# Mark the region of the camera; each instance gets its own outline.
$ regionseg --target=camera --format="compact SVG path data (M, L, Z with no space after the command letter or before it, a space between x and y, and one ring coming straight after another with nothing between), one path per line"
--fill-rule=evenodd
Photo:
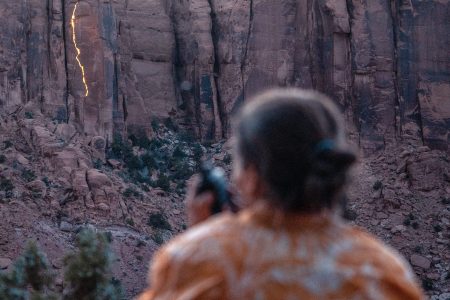
M219 167L215 167L209 162L202 162L200 169L200 182L197 188L196 193L197 195L203 192L207 191L211 191L214 195L215 200L212 206L212 214L216 214L222 211L222 207L227 204L232 210L236 207L231 198L231 194L229 190L229 186L223 169Z

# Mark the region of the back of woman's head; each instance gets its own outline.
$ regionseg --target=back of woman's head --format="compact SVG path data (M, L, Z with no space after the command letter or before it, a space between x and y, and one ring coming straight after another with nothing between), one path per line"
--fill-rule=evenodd
M251 166L255 168L265 187L264 192L264 198L270 201L273 205L286 211L312 213L319 212L326 208L333 208L340 198L347 179L348 169L355 160L355 156L348 147L340 114L336 106L325 96L317 92L294 89L275 89L267 92L257 97L244 106L238 119L236 128L237 148L238 157L245 168Z

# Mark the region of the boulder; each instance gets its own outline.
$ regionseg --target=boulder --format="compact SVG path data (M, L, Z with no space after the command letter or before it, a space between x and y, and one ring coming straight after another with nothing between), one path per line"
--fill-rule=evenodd
M431 265L431 260L423 256L415 254L414 254L410 256L410 261L413 266L415 266L419 267L423 269L429 269Z
M95 169L91 169L87 171L87 181L88 185L91 190L101 189L105 187L109 187L113 184L112 183L108 176L100 172L99 170Z
M72 232L74 228L72 224L68 222L64 221L63 220L60 224L60 230L66 232Z
M36 180L32 181L27 184L27 188L31 191L36 195L43 198L46 196L47 187L45 183L43 181L39 180Z

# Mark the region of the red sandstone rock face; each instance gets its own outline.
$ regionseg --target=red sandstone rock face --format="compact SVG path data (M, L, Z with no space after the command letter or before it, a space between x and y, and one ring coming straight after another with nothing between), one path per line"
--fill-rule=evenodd
M372 152L398 140L448 150L450 113L448 95L450 91L450 36L450 3L446 1L370 1L250 0L244 1L218 0L164 1L152 0L114 1L80 0L75 15L75 34L90 94L86 97L80 67L75 59L76 51L73 41L73 29L70 23L75 1L44 1L13 2L3 0L0 69L0 105L4 111L19 105L27 105L29 109L72 124L81 132L91 136L100 135L110 140L113 132L141 131L151 135L150 121L170 116L205 139L217 139L229 134L231 117L238 107L251 96L271 86L295 86L318 89L334 97L345 113L350 133L366 151Z
M450 2L441 0L430 1L332 0L188 0L80 0L75 15L75 35L89 90L87 98L73 40L73 30L70 23L76 0L18 1L0 0L0 148L7 161L0 165L0 177L11 178L16 187L11 198L6 199L4 190L0 194L0 248L0 269L7 268L29 238L41 239L56 269L61 268L60 257L71 246L71 232L86 222L112 232L115 238L113 247L120 259L114 273L123 281L130 298L144 287L147 262L158 244L150 239L142 249L134 244L155 233L146 225L148 213L164 209L176 231L181 230L184 217L182 197L174 194L162 196L158 188L142 193L142 199L130 199L122 195L131 184L122 178L121 162L109 159L112 169L96 170L94 164L97 160L105 162L105 149L110 143L113 133L152 133L151 121L170 117L205 140L225 138L230 134L230 119L243 102L262 90L274 86L292 86L318 89L332 96L344 112L350 136L367 152L376 154L363 160L349 196L350 208L354 210L357 224L364 226L407 256L421 279L434 280L436 292L449 292L450 169L448 155L431 147L449 151L450 127ZM38 178L28 181L21 177L22 170L33 170ZM7 141L13 141L13 147L2 146ZM225 158L222 152L214 154L221 160ZM381 187L373 188L379 180Z

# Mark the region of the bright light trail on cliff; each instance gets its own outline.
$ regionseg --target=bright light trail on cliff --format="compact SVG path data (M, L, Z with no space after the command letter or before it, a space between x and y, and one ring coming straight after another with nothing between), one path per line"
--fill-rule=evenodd
M89 90L88 88L86 79L84 66L82 64L79 58L80 54L81 54L81 50L78 48L76 40L75 20L75 16L78 4L78 2L77 2L74 7L74 8L71 19L71 23L73 34L72 36L74 45L76 49L77 55L76 54L76 59L78 63L81 70L83 83L84 83L85 89L86 91L85 96L86 98L89 94Z

